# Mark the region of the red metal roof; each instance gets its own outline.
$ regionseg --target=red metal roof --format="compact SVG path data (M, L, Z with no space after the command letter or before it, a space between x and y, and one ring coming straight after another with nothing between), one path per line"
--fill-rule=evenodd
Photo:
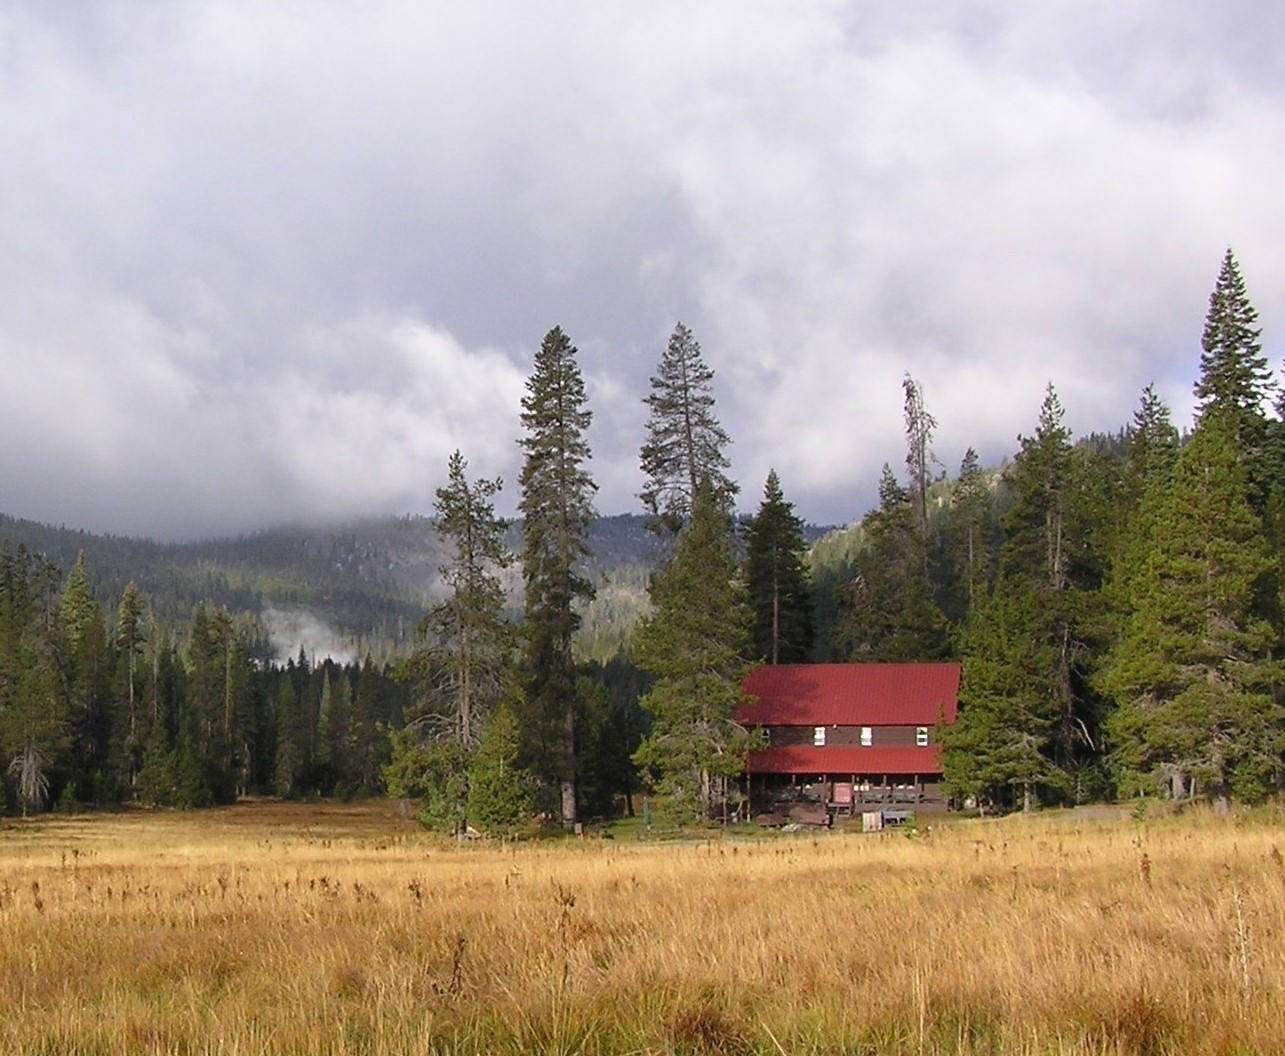
M750 672L743 685L746 692L756 699L738 709L737 721L748 726L788 725L813 726L935 725L943 719L948 723L955 721L961 665L955 662L928 663L763 665Z
M941 773L939 746L917 747L836 747L784 746L750 752L746 769L747 773L799 774L870 777L880 778L886 775L937 775Z

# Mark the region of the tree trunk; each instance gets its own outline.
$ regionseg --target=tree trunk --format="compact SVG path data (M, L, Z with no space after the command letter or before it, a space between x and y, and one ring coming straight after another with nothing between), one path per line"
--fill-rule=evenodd
M1211 783L1211 795L1215 813L1221 816L1230 815L1231 805L1228 785L1225 777L1221 775Z
M578 820L575 774L576 745L575 738L575 708L569 703L564 712L563 745L568 776L562 778L560 783L562 822L563 827L569 829L574 827Z
M560 783L562 826L565 829L573 828L577 822L576 789L574 779L563 779Z

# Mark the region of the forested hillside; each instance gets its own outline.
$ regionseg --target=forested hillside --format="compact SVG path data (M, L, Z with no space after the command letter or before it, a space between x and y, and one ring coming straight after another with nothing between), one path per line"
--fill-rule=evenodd
M149 600L157 623L170 632L185 633L194 608L201 603L239 615L259 618L284 611L311 625L316 641L277 640L278 656L283 661L305 643L310 653L330 643L346 656L372 651L377 657L391 657L413 646L416 629L428 606L444 594L439 570L449 553L428 516L372 519L329 527L282 527L236 538L177 544L92 534L64 527L53 527L0 514L0 543L44 556L65 574L82 554L95 599L113 610L127 585L132 581ZM598 586L597 598L587 608L584 631L585 648L591 655L609 655L624 636L646 604L646 581L659 556L657 539L645 529L641 514L597 518L590 528L591 551L586 570ZM520 608L520 579L514 572L504 583L516 610ZM518 543L516 526L507 535L510 545ZM277 621L270 618L265 621L265 635ZM319 632L324 627L331 632L323 644Z

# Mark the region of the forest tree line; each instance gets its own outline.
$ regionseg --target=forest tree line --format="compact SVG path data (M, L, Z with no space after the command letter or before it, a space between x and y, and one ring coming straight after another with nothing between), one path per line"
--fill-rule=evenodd
M261 633L251 621L234 619L225 609L195 608L185 641L158 627L145 596L128 584L115 611L109 614L94 600L83 559L65 576L42 556L6 547L0 551L0 744L6 764L7 807L24 812L55 806L104 805L133 801L159 806L195 807L227 802L247 793L288 795L358 795L382 789L381 768L389 757L387 729L400 723L406 691L388 669L365 663L312 662L303 654L282 664L260 662Z
M710 371L690 330L678 324L651 379L639 496L660 557L645 588L649 607L612 657L589 662L579 645L595 601L589 528L595 517L588 430L592 419L574 345L558 327L541 342L522 403L519 519L515 530L493 511L503 481L471 478L462 452L452 455L433 515L448 556L439 571L447 596L422 615L414 649L384 664L266 660L258 625L218 607L197 606L183 641L150 618L147 599L131 583L110 618L93 599L82 559L65 577L38 554L7 548L0 554L0 740L10 810L70 802L200 805L254 792L293 795L392 794L417 801L427 824L504 831L541 817L564 826L631 807L644 789L677 818L726 816L738 806L737 777L754 736L733 722L744 674L754 662L963 660L959 721L943 735L946 785L959 799L1002 808L1152 794L1260 799L1283 784L1281 544L1285 541L1285 398L1275 390L1252 304L1230 250L1218 273L1202 336L1194 426L1181 433L1151 386L1119 433L1073 439L1052 384L1013 457L999 470L984 467L970 448L955 474L942 473L931 448L936 424L923 388L907 373L903 383L905 466L882 471L878 503L835 556L836 537L809 551L804 529L773 470L754 515L740 519ZM505 587L521 577L520 615Z

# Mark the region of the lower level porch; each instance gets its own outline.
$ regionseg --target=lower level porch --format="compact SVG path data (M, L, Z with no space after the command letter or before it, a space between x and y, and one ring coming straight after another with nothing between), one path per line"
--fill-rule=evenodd
M898 774L859 775L758 773L746 775L748 801L751 814L778 813L794 804L809 804L815 809L823 809L831 816L856 817L874 807L901 807L924 813L945 812L948 808L947 799L940 787L940 774Z

